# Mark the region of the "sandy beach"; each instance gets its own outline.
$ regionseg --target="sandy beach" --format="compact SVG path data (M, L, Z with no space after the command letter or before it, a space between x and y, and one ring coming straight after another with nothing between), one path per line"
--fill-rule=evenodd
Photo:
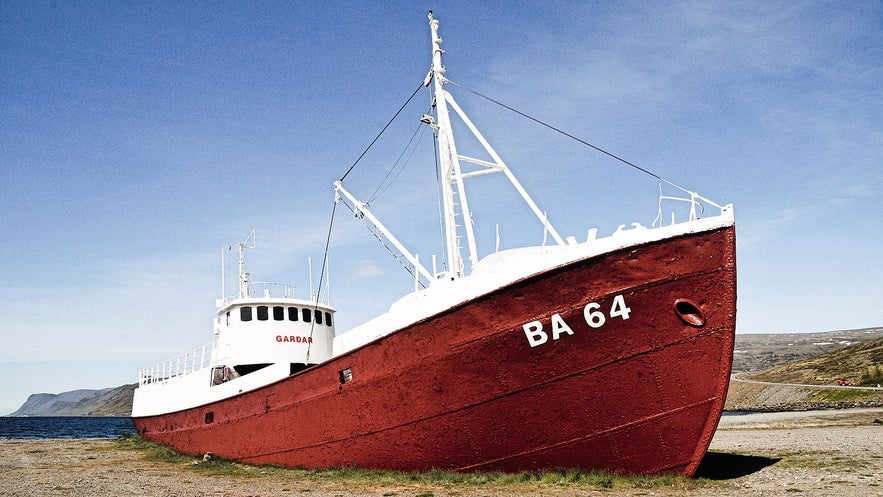
M228 496L232 497L294 495L325 497L348 496L411 496L415 497L540 495L547 496L605 495L624 496L652 495L673 496L715 495L730 496L812 495L817 496L883 496L883 408L826 411L763 413L724 417L695 481L678 480L671 486L657 485L644 488L601 488L584 484L535 482L506 484L483 484L380 483L357 478L322 478L302 471L244 466L242 473L234 476L215 476L194 470L192 465L146 460L144 452L124 448L118 441L106 439L64 440L0 440L0 496L61 496L84 495L133 496Z

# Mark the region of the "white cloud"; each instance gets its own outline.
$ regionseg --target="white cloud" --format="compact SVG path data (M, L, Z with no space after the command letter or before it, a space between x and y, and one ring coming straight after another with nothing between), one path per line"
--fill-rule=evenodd
M385 274L384 270L373 261L368 259L361 259L348 272L348 276L350 280L354 280L380 277Z

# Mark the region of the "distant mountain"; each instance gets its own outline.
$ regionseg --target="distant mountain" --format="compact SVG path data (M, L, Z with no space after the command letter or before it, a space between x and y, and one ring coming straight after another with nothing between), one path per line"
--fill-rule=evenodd
M848 380L852 386L864 383L872 387L883 381L883 337L861 342L806 359L791 362L756 373L744 376L749 379L770 382L818 385L836 385L839 380Z
M830 340L815 342L815 346L824 347L827 352L779 364L762 371L737 374L732 379L727 396L725 408L734 411L775 411L821 409L852 407L883 407L883 389L878 388L883 382L883 336L862 341L848 339L837 341ZM790 356L795 352L772 353L776 347L770 347L769 340L763 340L766 359L757 363L768 361L773 357ZM860 334L856 338L880 335L880 327ZM796 341L789 340L788 345L807 348ZM755 352L754 359L759 359Z
M736 334L733 368L733 372L742 372L763 371L776 366L817 356L833 351L846 348L860 342L883 338L883 327L811 333Z
M136 383L117 387L97 390L82 389L56 394L40 393L31 395L17 411L13 412L10 416L129 416L131 412L132 399Z

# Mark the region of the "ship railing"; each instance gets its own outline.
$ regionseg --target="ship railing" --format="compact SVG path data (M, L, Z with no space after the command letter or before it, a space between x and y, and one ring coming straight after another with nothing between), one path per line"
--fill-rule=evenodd
M189 374L206 368L211 365L215 347L217 342L211 342L182 354L143 369L139 372L139 386L165 382L173 378Z
M657 216L652 223L652 227L661 227L664 221L663 204L668 202L689 204L688 222L697 220L700 216L704 214L706 205L716 208L723 212L725 207L718 204L702 196L695 192L684 190L683 191L690 196L688 198L668 195L664 195L662 189L661 183L660 185ZM674 209L671 209L671 215L670 224L677 224Z
M296 298L296 289L295 285L285 283L271 282L248 282L248 297L279 298ZM241 297L238 294L233 296L224 296L221 303L224 305Z
M270 297L295 298L296 287L293 285L285 283L271 282L249 282L249 297Z

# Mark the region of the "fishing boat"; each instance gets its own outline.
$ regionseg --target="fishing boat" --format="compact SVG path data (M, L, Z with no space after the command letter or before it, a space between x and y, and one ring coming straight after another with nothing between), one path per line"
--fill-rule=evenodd
M414 290L393 303L385 313L339 334L335 329L335 309L317 297L297 298L290 292L277 295L253 282L243 268L242 252L250 240L239 244L239 293L219 301L214 343L142 370L131 413L139 436L189 454L208 454L249 463L311 468L352 466L401 470L512 471L566 468L603 470L627 474L670 473L693 475L706 452L722 413L732 365L735 321L735 225L732 205L721 205L659 177L683 195L659 194L656 220L648 226L628 222L606 236L587 228L584 237L562 236L447 89L438 20L430 12L431 68L423 84L433 96L432 110L420 118L436 138L443 219L444 261L425 266L342 181L333 184L338 205L345 205L403 257L414 277ZM468 178L493 173L504 175L535 216L544 238L538 245L498 250L479 258L466 185ZM479 142L487 157L469 157L457 150L452 118ZM686 208L684 219L669 217L662 206L674 203Z

